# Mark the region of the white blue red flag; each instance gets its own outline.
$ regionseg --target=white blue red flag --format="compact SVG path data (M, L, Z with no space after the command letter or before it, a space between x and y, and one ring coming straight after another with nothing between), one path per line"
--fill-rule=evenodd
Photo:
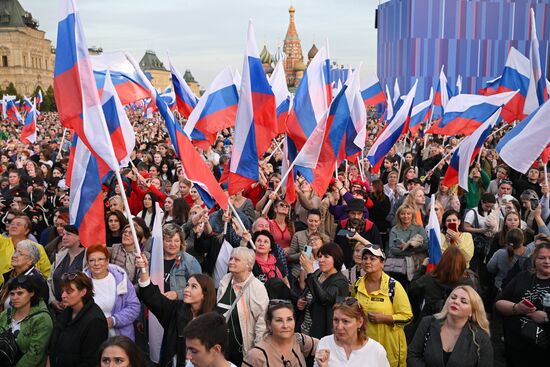
M17 123L21 124L25 123L20 113L15 99L9 99L5 101L5 109L7 118Z
M170 59L169 60L171 75L172 83L174 90L176 101L177 109L180 114L187 119L188 119L191 113L197 104L199 99L197 97L191 90L187 83L179 72L175 67Z
M361 92L365 106L374 106L379 104L386 103L386 96L382 87L376 74L372 74L365 84L362 87L362 92Z
M441 118L446 111L445 109L447 104L452 96L453 95L447 80L444 70L444 65L442 65L438 81L437 88L436 87L433 103L433 118L437 119Z
M386 85L386 105L385 118L384 116L385 121L389 121L393 118L394 112L394 107L388 85Z
M230 165L229 183L228 188L231 195L247 188L251 183L259 181L259 160L271 145L273 139L277 134L276 100L271 87L264 72L258 51L252 21L249 21L246 48L243 69L239 102L236 119L233 148Z
M219 73L206 91L201 97L191 113L187 122L184 128L185 133L192 139L194 145L200 146L204 149L214 144L217 137L218 132L226 128L235 126L235 121L239 99L239 95L235 81L235 76L230 68L228 66Z
M33 104L29 98L25 96L24 95L23 101L22 110L28 113L33 109Z
M394 82L394 89L393 100L392 100L394 105L395 105L401 96L400 88L399 85L397 77Z
M517 125L501 139L496 148L502 160L510 167L519 172L526 173L535 160L539 158L547 146L550 142L550 119L547 118L550 116L550 102L547 101L539 107Z
M39 89L36 97L35 98L36 108L39 109L41 104L43 100L42 91L43 90Z
M455 95L461 94L462 92L462 76L459 74L457 78L456 85L456 91Z
M123 52L120 51L116 52L110 52L92 56L90 58L92 62L94 76L100 96L102 94L104 86L106 73L109 70L112 82L123 105L136 102L151 97L147 88L140 80L132 65L127 60Z
M462 141L454 152L444 177L442 184L448 187L451 187L458 183L460 187L467 191L468 191L468 181L470 166L481 149L484 143L499 120L500 116L500 107L492 115L469 136Z
M330 76L330 61L328 51L328 46L324 45L318 52L312 60L307 68L294 96L293 105L292 109L287 120L287 132L290 139L288 147L290 156L292 161L296 157L297 153L303 146L321 120L326 115L332 100L332 92Z
M115 153L116 158L122 167L126 167L130 159L130 155L135 147L135 133L116 91L111 78L110 72L107 70L105 80L103 93L101 99L102 107L110 136Z
M182 164L184 175L192 182L199 191L204 191L200 194L208 194L217 202L222 209L227 209L228 203L228 198L221 188L213 174L200 154L196 151L189 138L185 133L183 129L157 91L147 79L139 67L139 65L130 55L126 55L127 59L134 67L140 78L141 82L148 86L149 92L153 95L160 114L165 121L166 127L176 153Z
M440 227L439 221L437 215L435 211L435 194L432 194L430 207L430 211L428 223L426 227L426 230L429 243L429 263L427 267L428 272L432 271L439 262L442 256L441 232Z
M428 100L419 103L413 106L409 125L409 131L413 137L417 135L418 131L422 124L426 124L430 120L431 116L433 99L433 88L430 88L430 94Z
M470 135L497 110L512 99L516 92L508 92L487 96L467 94L461 94L450 99L445 109L445 113L439 123L432 126L428 131L428 133L451 136L461 134L466 135Z
M31 104L31 108L28 112L25 118L24 124L21 131L21 141L26 144L32 143L33 144L36 142L37 134L36 119L37 121L37 112L35 104Z
M539 44L537 36L537 30L534 10L531 7L530 22L531 33L530 52L529 56L530 62L529 84L525 101L524 110L524 114L529 114L535 110L548 99L548 92L545 75L541 61L539 49Z
M99 162L78 137L74 134L69 162L69 166L67 174L67 183L70 187L70 198L69 215L70 223L76 226L79 230L79 234L80 242L86 247L93 245L106 243L105 234L104 205L102 189L102 179L109 171L108 167L103 163Z
M372 165L374 170L378 170L384 158L402 135L408 131L410 116L418 81L415 81L415 83L407 95L400 108L395 113L392 118L388 123L386 127L376 139L368 153L367 156Z
M152 229L152 234L150 260L149 262L150 266L149 272L150 276L150 281L158 287L161 293L164 293L164 263L163 240L162 221L163 219L161 215L156 215L155 218ZM149 353L151 361L157 364L160 360L160 352L163 338L164 330L157 318L152 312L148 312L148 319ZM156 204L156 213L162 212L158 202Z
M276 65L269 81L272 87L276 102L277 126L277 134L283 134L287 132L286 124L291 104L291 96L288 89L284 69L284 65L283 60L280 60Z
M160 92L160 97L166 104L171 111L175 111L177 109L176 100L176 96L173 90L169 87L167 87L161 94Z
M56 57L54 72L54 89L56 102L60 120L63 126L73 130L98 160L103 160L114 172L120 168L115 155L107 127L92 69L92 65L78 11L74 0L61 0L61 16L58 26Z

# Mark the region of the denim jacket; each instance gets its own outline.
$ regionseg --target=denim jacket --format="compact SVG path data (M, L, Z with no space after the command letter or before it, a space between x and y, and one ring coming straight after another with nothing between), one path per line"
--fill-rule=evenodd
M178 300L183 300L183 292L186 285L187 280L190 275L197 273L203 273L200 265L196 258L186 252L180 251L177 256L174 265L170 271L170 290L177 293Z

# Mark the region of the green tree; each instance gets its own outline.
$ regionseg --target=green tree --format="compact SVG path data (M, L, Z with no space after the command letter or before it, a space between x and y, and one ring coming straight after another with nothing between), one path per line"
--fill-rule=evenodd
M4 92L4 94L16 96L17 100L21 100L24 98L20 95L19 95L15 86L11 81L8 86Z
M41 106L41 110L43 111L52 112L56 112L57 110L56 102L55 100L53 87L49 86L47 90L44 92L43 90L43 101Z

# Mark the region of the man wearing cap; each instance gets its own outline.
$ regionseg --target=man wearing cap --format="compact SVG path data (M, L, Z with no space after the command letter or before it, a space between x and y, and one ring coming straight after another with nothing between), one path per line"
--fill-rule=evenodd
M341 248L344 254L344 263L347 268L354 266L353 257L353 248L352 244L356 242L349 237L352 237L348 235L350 230L359 233L363 238L372 243L377 244L381 244L382 243L380 234L378 229L374 223L368 219L364 217L364 201L361 199L356 199L354 198L348 202L346 210L349 217L339 222L336 232L335 241Z

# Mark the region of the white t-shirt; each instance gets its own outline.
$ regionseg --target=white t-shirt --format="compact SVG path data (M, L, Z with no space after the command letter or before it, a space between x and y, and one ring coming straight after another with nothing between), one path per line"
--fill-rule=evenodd
M389 363L386 352L383 346L373 339L369 338L367 342L362 348L352 351L348 360L344 348L337 345L335 341L334 335L329 335L324 337L320 340L316 350L328 349L330 352L328 367L363 367L367 365L370 367L389 367ZM318 367L317 361L313 366Z
M478 211L478 208L472 208L474 209L469 209L466 213L464 218L464 222L468 223L473 226L474 226L475 219L475 215L477 214L478 222L479 226L476 228L485 228L486 215L484 216L480 215Z
M115 302L116 298L116 282L114 277L110 272L106 277L102 279L92 279L94 292L94 300L96 304L100 307L104 314L106 318L111 317Z

